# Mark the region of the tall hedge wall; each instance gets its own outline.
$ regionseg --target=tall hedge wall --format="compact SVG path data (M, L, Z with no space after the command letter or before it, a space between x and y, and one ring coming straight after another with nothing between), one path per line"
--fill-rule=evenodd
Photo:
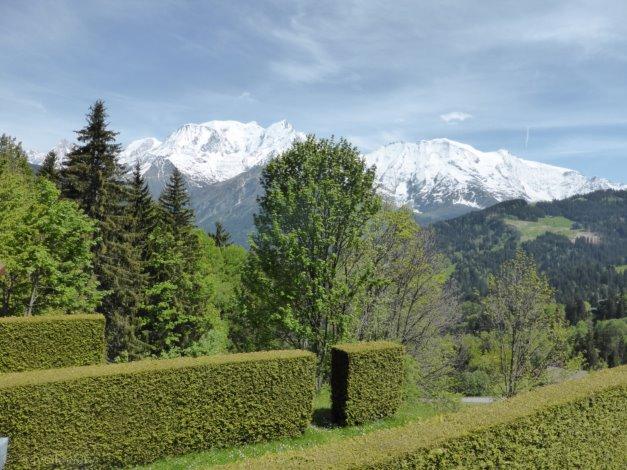
M0 317L0 373L73 366L90 365L105 361L105 318L101 315L67 315L45 316L13 317Z
M402 401L403 387L403 348L400 344L383 341L336 345L332 350L331 378L332 400L332 410L335 421L350 426L393 415L397 411Z
M211 448L299 435L311 422L315 382L315 356L308 352L292 350L193 358L143 361L125 364L114 364L6 374L0 376L0 434L11 437L8 468L109 468L149 462L158 458Z
M594 373L585 378L545 387L490 405L470 407L462 411L411 423L402 427L387 429L302 451L287 452L239 462L225 467L232 469L321 469L472 468L498 468L623 469L627 467L627 365Z

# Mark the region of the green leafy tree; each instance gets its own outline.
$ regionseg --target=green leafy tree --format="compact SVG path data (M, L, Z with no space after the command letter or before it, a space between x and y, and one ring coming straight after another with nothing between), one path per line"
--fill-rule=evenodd
M595 341L599 350L600 356L609 367L615 367L627 363L627 317L619 319L612 319L597 322L595 326Z
M413 357L420 372L418 385L423 392L431 395L439 393L448 376L453 374L454 349L447 334L458 321L458 309L455 292L448 284L448 261L437 252L432 231L419 228L410 210L385 207L369 221L361 244L354 250L353 261L346 264L349 269L353 266L362 271L365 280L363 292L355 296L356 323L354 335L357 340L393 340L403 344L407 353Z
M28 162L27 157L20 143L16 141L17 140L3 133L0 137L0 173L7 171L9 171L13 173L32 174Z
M39 176L46 178L50 181L56 184L59 180L58 160L56 152L52 149L45 157L39 172Z
M518 393L526 380L537 379L545 370L547 365L561 357L561 347L563 343L560 338L563 332L563 313L553 305L553 294L546 278L538 273L534 260L520 249L513 259L505 262L497 274L489 277L489 294L485 300L485 307L495 335L496 346L499 352L499 365L504 393L509 397Z
M345 263L362 235L366 223L379 208L380 202L374 192L374 169L367 168L357 149L344 140L334 141L309 136L305 141L295 143L291 149L269 163L263 171L261 181L264 195L259 198L259 213L254 219L256 230L252 237L250 253L243 280L242 311L245 327L239 330L238 342L245 347L264 347L276 345L288 345L313 351L317 356L318 384L324 378L330 346L348 336L353 314L350 309L350 299L361 287L362 279L354 278L345 271Z
M2 315L32 315L50 312L78 313L93 310L101 297L92 274L91 249L94 243L95 224L79 210L73 202L61 199L58 191L52 183L44 179L35 179L19 172L5 171L0 176L0 256L6 268L5 276L0 279L0 289L2 297Z
M99 310L107 317L107 331L110 357L114 358L132 347L134 317L142 299L141 286L136 283L142 269L139 253L133 246L133 238L129 228L129 190L125 176L125 168L118 161L120 146L116 141L117 133L108 128L106 109L103 102L99 100L90 107L86 126L77 132L78 143L69 154L60 171L60 177L63 194L68 198L76 201L86 214L98 222L98 239L93 249L94 259L94 271L105 295Z
M216 246L220 248L229 246L231 243L230 238L231 240L231 236L229 233L220 222L215 222L215 231L209 234L214 241Z

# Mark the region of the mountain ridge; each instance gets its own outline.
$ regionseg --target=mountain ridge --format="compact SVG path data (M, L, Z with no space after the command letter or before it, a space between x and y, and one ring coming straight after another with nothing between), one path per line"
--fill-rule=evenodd
M453 217L507 200L522 199L532 202L557 199L604 189L622 189L627 187L601 178L587 177L577 171L520 158L503 149L483 152L467 144L444 138L412 142L394 142L362 155L368 166L376 165L378 192L396 204L410 206L421 223L428 223ZM239 243L246 243L246 235L252 227L252 214L261 191L258 181L262 166L289 148L294 141L305 139L305 134L298 131L285 119L264 128L255 121L246 122L214 120L200 123L188 123L173 131L165 140L149 137L132 141L120 152L119 160L130 169L138 161L153 195L157 197L175 167L186 177L199 226L209 230L216 221L221 221ZM62 159L71 147L68 141L57 144ZM30 163L39 163L45 155L29 152Z

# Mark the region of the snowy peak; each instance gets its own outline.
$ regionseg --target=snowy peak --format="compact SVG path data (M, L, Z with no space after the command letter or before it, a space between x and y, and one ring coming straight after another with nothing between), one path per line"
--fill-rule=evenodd
M65 160L68 153L72 150L73 146L68 140L62 138L51 150L55 152L57 156L57 162L59 163ZM48 152L41 152L32 150L27 152L28 161L32 164L37 165L41 165L43 162Z
M367 163L376 166L378 179L383 193L394 199L399 204L410 204L419 212L450 204L464 205L475 208L482 208L494 203L510 199L522 198L531 201L561 199L577 194L603 189L619 189L624 186L598 178L588 178L573 170L526 160L516 157L506 150L482 152L469 145L447 139L434 139L412 143L400 142L387 145L365 156Z
M137 163L139 163L142 169L142 173L146 171L152 162L146 158L162 144L160 140L150 137L132 141L119 155L119 162L123 164L128 168L132 168Z
M264 128L254 121L246 123L235 121L221 121L215 120L197 124L193 123L185 124L168 136L162 144L156 139L150 138L132 142L122 154L121 158L126 165L138 159L142 165L142 171L147 172L153 165L164 166L166 161L178 168L193 183L212 183L226 180L268 160L288 149L295 140L304 139L304 134L298 132L286 121L281 121Z

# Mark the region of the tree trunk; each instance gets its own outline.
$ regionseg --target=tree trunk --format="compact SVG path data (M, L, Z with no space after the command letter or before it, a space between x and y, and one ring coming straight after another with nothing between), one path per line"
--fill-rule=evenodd
M37 296L38 280L38 275L35 275L33 281L33 285L31 291L29 302L26 313L26 316L31 316L33 312L34 307Z

